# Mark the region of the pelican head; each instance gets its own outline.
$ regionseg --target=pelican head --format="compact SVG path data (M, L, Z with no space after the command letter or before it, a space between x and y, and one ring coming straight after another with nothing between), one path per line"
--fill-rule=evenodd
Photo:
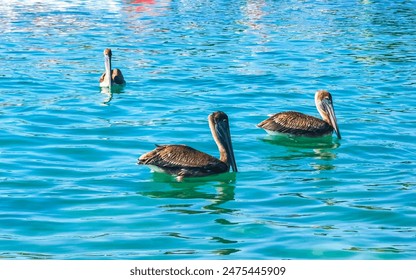
M332 97L330 93L328 91L324 90L318 90L315 95L315 102L317 109L321 116L323 120L333 127L338 138L341 139L341 135L339 131L337 122L333 106Z
M223 112L219 111L212 113L208 116L208 120L212 135L219 149L220 153L220 160L226 163L227 165L232 167L233 172L238 172L231 140L231 136L230 132L228 116Z

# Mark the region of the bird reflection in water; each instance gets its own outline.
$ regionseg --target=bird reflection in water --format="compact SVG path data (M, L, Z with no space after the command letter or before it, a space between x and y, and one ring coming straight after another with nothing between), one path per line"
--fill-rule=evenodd
M222 207L226 202L234 200L235 182L236 173L229 173L200 178L185 178L183 181L179 182L167 174L161 173L153 173L153 182L158 183L168 183L169 188L165 190L160 190L160 187L156 183L157 188L142 192L140 194L148 197L157 198L163 198L180 199L185 201L178 204L169 204L159 206L162 208L166 208L167 211L191 214L200 213L231 213L238 210ZM201 199L207 202L201 209L200 202ZM196 200L198 200L196 204L192 203Z
M162 173L153 173L153 178L152 183L147 190L140 192L139 194L163 202L157 207L163 211L189 215L203 215L203 217L208 217L204 214L213 214L219 217L208 224L201 224L200 227L213 227L217 228L228 227L236 223L227 222L226 217L239 211L236 209L226 207L226 203L235 199L235 173L228 173L200 178L185 178L183 181L179 182L169 175ZM174 229L161 234L171 238L188 239L207 239L218 244L216 249L211 252L216 255L230 255L241 250L232 245L239 242L235 240L231 240L228 236L223 235L221 230L210 232L207 231L205 235L194 236L185 229L181 230L176 227ZM189 255L201 253L196 250L182 249L170 250L164 254L180 255L184 254Z
M282 169L298 172L330 170L335 169L335 165L333 163L337 156L336 149L340 146L340 142L336 140L334 142L331 136L319 138L319 141L315 139L295 137L293 138L285 136L271 136L269 135L260 139L264 142L273 145L279 146L283 149L272 151L276 154L269 155L269 160L275 163L272 165L282 171ZM313 169L305 170L303 163L303 159L308 159L307 165Z

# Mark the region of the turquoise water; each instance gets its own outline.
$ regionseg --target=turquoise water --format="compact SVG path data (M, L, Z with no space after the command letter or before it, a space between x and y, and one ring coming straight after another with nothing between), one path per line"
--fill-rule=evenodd
M290 1L144 0L138 1L8 1L0 6L1 41L0 46L0 160L0 258L13 259L416 259L416 98L416 1ZM186 144L218 157L207 123L207 114L221 109L229 115L233 142L239 173L176 182L173 177L152 173L147 167L136 165L136 159L159 143ZM313 100L314 91L322 88L332 93L342 139L307 141L271 138L255 126L270 114L293 109L318 117ZM108 46L113 49L113 66L121 69L127 82L124 91L110 95L99 92L98 79L104 69L102 50Z

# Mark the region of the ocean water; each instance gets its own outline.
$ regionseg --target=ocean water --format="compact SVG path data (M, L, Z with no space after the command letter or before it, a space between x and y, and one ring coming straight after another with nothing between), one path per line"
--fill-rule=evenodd
M312 1L244 0L228 1L208 0L74 1L9 1L1 1L0 84L0 258L7 259L391 259L416 259L416 1ZM146 167L135 164L140 155L153 149L155 144L185 144L218 157L218 151L208 128L207 115L220 109L229 115L233 144L239 172L179 182L167 175L153 173ZM318 88L331 91L342 138L308 140L271 138L255 125L275 112L294 110L317 116L313 95ZM100 90L97 80L104 70L102 51L109 46L113 51L113 66L121 69L127 82L125 89L110 95Z

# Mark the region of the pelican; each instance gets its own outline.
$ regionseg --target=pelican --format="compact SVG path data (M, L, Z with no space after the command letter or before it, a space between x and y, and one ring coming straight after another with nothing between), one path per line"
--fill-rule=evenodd
M231 166L233 171L237 173L237 169L231 140L228 117L224 112L219 111L211 114L208 117L209 126L213 137L218 147L220 154L220 160L212 156L185 145L156 145L155 149L139 157L138 164L148 165L154 171L167 173L171 175L177 176L179 180L185 177L196 177L205 176L228 172Z
M101 76L99 81L100 83L100 87L108 87L111 93L111 87L114 86L124 86L126 83L122 74L121 70L117 68L113 69L111 69L111 61L112 53L111 49L107 48L104 51L105 71Z
M331 94L325 90L318 90L315 94L315 103L318 111L323 119L321 119L298 112L290 111L278 113L259 123L257 126L266 130L267 133L271 135L287 135L294 136L317 137L331 135L334 130L338 138L341 139L341 135L339 131L333 106Z

